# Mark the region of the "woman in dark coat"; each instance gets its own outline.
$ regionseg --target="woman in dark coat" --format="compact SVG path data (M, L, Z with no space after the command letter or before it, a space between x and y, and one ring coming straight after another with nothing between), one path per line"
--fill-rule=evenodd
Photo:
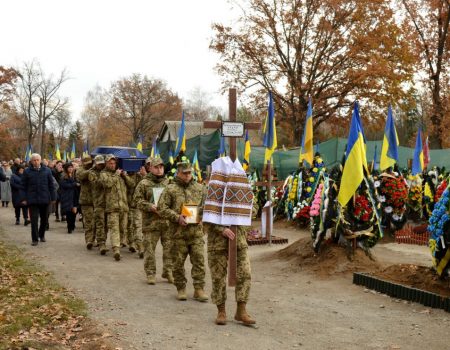
M27 226L30 222L28 219L28 207L21 202L25 199L25 194L24 187L22 183L22 177L25 169L23 165L19 165L16 169L16 173L11 176L10 182L12 194L12 199L13 205L15 209L16 225L20 225L20 214L21 210L24 221L24 225Z
M66 163L64 166L64 174L60 183L60 192L61 214L66 216L66 218L68 233L72 233L75 228L75 223L78 204L78 187L81 185L75 180L74 173L74 168L72 163Z

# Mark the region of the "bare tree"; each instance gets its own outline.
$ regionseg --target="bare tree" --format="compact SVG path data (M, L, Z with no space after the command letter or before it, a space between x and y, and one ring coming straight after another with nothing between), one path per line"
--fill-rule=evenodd
M149 139L158 131L164 121L168 118L172 119L181 118L181 101L177 95L170 90L162 80L156 79L150 79L146 76L142 76L138 73L131 76L120 80L113 83L109 91L110 103L110 117L118 124L128 130L133 141L137 141L141 134Z
M45 149L44 146L47 122L52 118L61 110L67 109L68 105L68 99L59 96L58 92L64 82L68 79L65 68L56 78L51 74L47 76L45 74L37 61L34 60L29 63L24 63L23 68L19 70L20 74L20 83L17 95L17 99L19 108L27 122L28 128L28 143L31 144L36 135L39 135L38 146L38 151L41 152Z

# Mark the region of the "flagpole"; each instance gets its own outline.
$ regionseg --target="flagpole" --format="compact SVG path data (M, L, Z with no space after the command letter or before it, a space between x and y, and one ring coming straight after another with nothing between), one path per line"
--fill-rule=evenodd
M271 159L268 159L267 163L268 169L268 190L267 199L269 203L269 211L267 216L269 223L268 227L266 228L266 232L268 236L269 241L269 245L270 247L272 242L271 231L272 221L273 215L270 215L272 211L271 194L272 182L271 163Z

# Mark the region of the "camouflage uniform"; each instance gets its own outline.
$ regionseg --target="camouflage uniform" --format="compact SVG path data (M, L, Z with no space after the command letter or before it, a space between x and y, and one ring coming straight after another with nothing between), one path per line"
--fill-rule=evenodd
M228 238L222 235L224 226L208 223L204 223L204 229L208 236L207 248L208 254L208 264L210 269L212 282L212 290L211 297L213 302L217 305L224 304L227 298L226 291L226 282L228 259L228 246L229 242ZM248 247L246 239L246 233L244 227L238 226L237 235L237 270L236 272L237 278L235 290L235 297L237 302L247 302L249 298L249 294L251 283L251 273L250 262L248 254Z
M172 270L172 263L170 254L171 244L169 226L169 221L161 218L158 214L150 211L150 206L154 203L153 196L153 187L165 187L169 184L169 180L165 177L159 178L149 172L138 185L135 191L134 200L142 213L142 220L144 252L144 269L147 276L154 276L156 273L155 250L159 239L161 239L161 243L163 247L163 278L167 278Z
M136 187L142 179L142 175L138 173L133 173L135 174L130 174L124 177L127 187L127 201L129 209L128 213L127 234L126 238L130 246L131 251L131 247L138 248L139 252L141 250L142 242L142 218L141 211L137 208L136 203L134 199L134 195Z
M102 186L98 181L100 176L101 170L94 167L88 171L88 179L92 186L92 197L94 210L95 232L96 239L100 249L106 244L107 235L106 226L105 201L104 190ZM101 156L95 156L95 164L100 164L99 159L104 157ZM104 160L101 162L104 163Z
M76 179L80 182L81 186L79 200L81 207L83 222L84 229L85 233L85 242L90 250L95 240L95 231L94 210L92 194L92 189L93 185L89 180L89 170L92 165L92 160L90 156L83 158L83 167L78 168L76 171Z
M168 185L162 194L158 204L158 210L162 218L169 220L172 227L171 232L173 232L171 254L172 258L174 283L178 291L185 289L187 280L186 281L184 265L186 259L189 254L192 265L191 275L193 280L194 288L203 290L205 283L204 248L204 244L202 224L190 224L186 226L179 225L178 221L183 204L197 205L202 209L205 195L205 191L204 187L193 180L186 184L177 177L173 181L173 183Z
M115 170L112 171L105 168L100 174L99 183L103 186L105 194L105 209L107 220L107 225L113 249L120 248L120 241L121 233L125 234L127 226L127 217L128 209L126 193L126 187L125 182L122 176L117 174ZM108 161L108 155L105 160Z

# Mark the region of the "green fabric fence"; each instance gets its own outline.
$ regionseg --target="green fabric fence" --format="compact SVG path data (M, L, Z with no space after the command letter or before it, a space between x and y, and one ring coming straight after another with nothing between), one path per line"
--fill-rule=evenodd
M186 141L186 146L187 150L186 155L192 160L196 148L197 149L200 165L203 170L217 157L220 144L220 132L216 131L212 134L197 136ZM284 150L280 147L273 155L273 162L276 169L279 179L283 179L298 168L299 148ZM347 139L343 138L334 138L319 144L319 151L325 164L329 169L340 162L345 151ZM430 150L430 162L429 167L436 166L443 167L450 170L450 149L444 149L440 150ZM250 165L251 169L257 169L261 171L263 167L265 149L262 147L251 147ZM408 159L413 159L414 148L399 146L399 166L403 168L408 166ZM374 157L375 145L377 145L377 162L379 164L382 144L382 141L367 141L367 161L371 163ZM162 158L168 162L169 142L160 142L159 147ZM242 161L244 150L244 139L238 139L238 157ZM175 149L175 142L171 141L172 149Z

